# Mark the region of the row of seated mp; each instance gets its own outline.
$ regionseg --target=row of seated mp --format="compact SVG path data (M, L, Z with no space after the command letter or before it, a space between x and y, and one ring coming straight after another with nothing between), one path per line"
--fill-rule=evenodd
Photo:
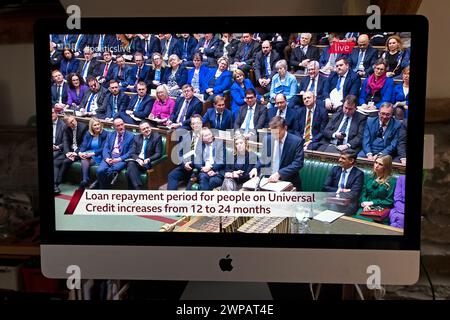
M338 164L339 155L325 152L307 150L303 152L305 156L304 165L299 174L302 181L302 191L321 191L324 182L332 167ZM173 130L167 130L159 128L152 128L162 136L162 157L153 161L151 169L141 175L142 182L150 190L158 190L167 183L167 178L170 171L175 167L170 158L175 142L171 140ZM66 176L66 181L76 184L79 184L81 180L81 166L80 162L74 162ZM358 158L357 165L367 176L372 173L373 162L365 158ZM124 169L119 175L114 188L119 189L127 189L127 183ZM405 173L405 165L393 162L393 169L394 177ZM139 127L136 125L125 124L126 129L134 134L139 134ZM249 141L250 147L256 152L260 151L261 143ZM105 130L113 131L113 122L101 120L104 125ZM97 166L92 166L90 169L91 178L96 179L96 172ZM89 118L77 117L77 121L88 123ZM219 140L224 138L217 137Z

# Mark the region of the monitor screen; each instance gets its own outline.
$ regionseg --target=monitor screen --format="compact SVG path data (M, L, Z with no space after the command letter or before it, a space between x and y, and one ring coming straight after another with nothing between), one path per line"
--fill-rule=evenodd
M179 247L289 248L411 250L418 249L420 213L414 210L420 200L411 194L420 194L421 158L408 156L422 154L424 85L426 36L409 24L395 24L388 18L382 30L368 30L363 17L330 17L323 23L311 17L273 17L272 27L255 28L264 18L221 18L211 27L212 18L138 19L127 24L120 20L106 19L109 23L96 24L96 19L85 19L82 30L69 30L61 23L42 22L37 28L36 51L41 190L46 209L44 230L48 244L81 245L127 245ZM44 41L50 44L50 61L45 54ZM403 17L423 22L420 17Z

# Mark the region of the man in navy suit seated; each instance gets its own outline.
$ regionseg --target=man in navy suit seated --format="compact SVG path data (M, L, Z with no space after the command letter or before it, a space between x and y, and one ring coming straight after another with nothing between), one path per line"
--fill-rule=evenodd
M167 65L170 55L175 54L179 57L181 55L179 51L178 43L178 39L170 34L164 34L163 38L162 38L160 43L161 47L161 53L163 57L163 60Z
M125 125L123 120L117 117L113 122L115 131L109 134L103 149L103 160L97 169L97 177L98 187L101 189L107 189L111 179L114 179L126 166L125 160L130 157L131 147L133 142L134 136L131 132L125 130Z
M52 85L51 89L52 105L57 113L61 112L67 104L68 96L68 86L64 79L62 73L58 70L52 70L52 77L54 82Z
M287 181L291 182L297 191L301 191L301 182L299 174L299 170L303 167L304 158L303 145L302 139L297 136L287 132L287 125L285 119L277 115L270 121L269 126L271 131L271 135L266 135L263 142L263 147L261 155L261 161L257 164L256 168L252 169L249 174L250 178L256 177L260 172L260 175L269 175L269 182Z
M358 209L358 203L364 182L364 173L356 167L357 153L350 149L343 150L338 160L340 165L338 166L334 166L325 181L322 191L335 193L335 196L342 199L349 199L349 203L344 205L336 204L330 204L330 209L334 211L343 212L347 215L354 215Z
M206 33L198 42L194 50L194 53L199 53L202 57L202 63L209 67L213 67L217 66L215 56L215 52L218 46L220 41L215 37L213 33Z
M197 169L199 173L198 177L199 183L199 190L211 190L222 185L224 177L225 161L225 148L223 140L215 139L212 131L208 128L204 127L201 131L201 140L196 146L193 164L195 169ZM191 184L189 184L187 189L191 189Z
M101 63L99 67L99 74L97 77L98 81L103 87L108 88L109 84L109 81L114 78L114 76L116 73L115 68L116 70L117 66L112 60L112 55L110 51L107 51L103 52L103 60L106 62Z
M193 114L190 119L190 126L193 131L189 131L182 129L175 131L178 141L173 150L171 155L171 161L177 165L169 174L168 177L167 190L177 190L180 182L187 183L193 171L194 166L193 164L195 151L198 143L201 141L202 117L198 114Z
M357 43L357 47L354 47L348 58L350 68L355 72L361 77L368 77L373 71L373 66L377 60L378 54L378 50L372 47L369 43L369 38L367 34L363 34L358 37Z
M196 97L194 95L194 91L193 87L189 84L184 84L182 88L183 95L176 99L174 110L169 119L166 125L173 129L182 128L186 130L190 130L191 128L190 124L191 116L201 113L203 105L201 101Z
M86 81L89 76L97 77L98 76L100 71L99 70L100 63L93 56L93 52L91 48L86 46L83 50L85 60L80 62L78 68L77 73L80 74L82 78Z
M244 133L244 136L248 137L251 135L255 134L258 129L263 129L265 124L267 113L267 108L264 106L257 103L256 97L256 93L254 89L247 89L245 92L245 100L246 104L241 107L235 120L234 129L237 130L242 129Z
M303 95L303 100L305 107L299 108L298 115L298 119L299 123L298 128L299 135L304 139L303 149L316 150L323 135L323 131L328 122L328 114L323 104L323 101L317 101L312 91L306 91Z
M151 58L153 53L156 52L161 52L161 47L160 40L156 35L148 34L142 34L143 38L141 40L141 47L143 50L144 58L145 62L150 63L151 63Z
M127 90L132 92L136 92L136 86L138 82L146 80L148 72L149 72L149 68L148 66L144 64L144 58L142 53L138 52L137 51L134 55L134 58L135 64L128 72L128 74L126 79L127 85Z
M232 129L233 127L232 115L231 111L225 108L225 98L221 96L216 96L214 99L214 108L209 108L204 115L202 120L204 125L208 123L211 129L223 130Z
M121 111L120 112L120 116L126 123L131 124L138 124L142 120L148 117L151 111L154 102L148 94L147 96L147 88L146 83L142 81L137 84L137 95L134 95L131 99L126 109Z
M287 106L287 102L286 98L283 93L280 93L275 96L275 108L268 109L267 114L265 127L268 127L269 123L275 116L280 116L284 118L286 123L288 127L288 132L299 136L299 127L298 110L299 109Z
M291 107L300 107L304 105L302 96L304 92L308 91L312 91L317 100L323 100L323 93L324 85L327 80L328 79L321 75L319 71L320 71L319 64L317 61L310 61L307 66L308 76L302 78L299 87L300 92L292 98L288 105Z
M125 63L125 58L121 55L117 55L116 61L117 67L116 69L115 67L113 78L119 82L119 87L120 85L121 90L125 91L128 85L127 81L128 73L131 68L130 66Z
M252 68L255 61L256 54L261 50L261 46L259 42L254 40L251 33L243 33L241 42L238 46L236 54L233 61L234 65L243 71L248 75L249 70Z
M393 107L391 103L386 102L381 105L378 117L370 117L367 121L364 132L363 143L363 150L357 155L360 157L366 157L370 160L375 160L378 156L385 155L389 155L393 156L397 147L399 131L401 126L401 122L393 118Z
M362 147L362 140L367 117L356 111L357 97L353 95L348 95L345 99L344 104L342 109L335 113L326 126L323 132L323 136L318 149L320 151L334 153L338 153L349 148L358 153Z
M148 121L142 121L139 125L139 127L141 134L135 136L131 147L130 156L131 161L127 161L127 170L126 174L128 182L128 189L142 190L143 188L142 182L140 177L141 173L145 172L151 168L151 162L158 159L162 156L162 138L157 132L153 132Z
M320 51L317 47L310 45L311 40L312 36L310 33L302 33L300 36L300 44L293 49L290 58L289 64L291 68L300 73L303 73L307 66L310 61L319 61L320 57Z
M119 117L120 113L125 111L129 104L130 98L125 93L121 91L118 81L112 79L109 83L109 93L107 93L103 102L101 109L102 112L99 112L99 118L104 120L111 121L117 117Z
M181 37L178 41L178 50L181 54L180 58L183 62L182 63L183 68L188 66L191 67L193 66L193 57L198 41L192 36L188 33L183 33L182 32Z
M264 92L269 92L271 80L273 76L277 71L275 67L276 62L281 59L276 51L272 49L271 42L267 40L263 41L261 46L262 50L256 54L255 59L255 68L254 66L255 74L255 80L259 83L260 87L264 89Z
M325 100L325 106L329 111L334 112L342 105L345 97L350 94L358 97L361 85L361 81L357 74L350 69L347 59L343 57L341 57L336 60L336 72L332 73L328 79L325 83L323 92Z

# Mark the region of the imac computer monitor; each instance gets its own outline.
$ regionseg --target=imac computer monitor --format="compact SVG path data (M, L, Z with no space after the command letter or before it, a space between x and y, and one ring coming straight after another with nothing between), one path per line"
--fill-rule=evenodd
M47 277L66 278L68 266L78 266L84 279L147 279L270 282L365 283L375 269L382 284L412 284L418 279L420 251L420 212L428 22L422 16L382 17L382 29L369 29L366 16L321 17L261 17L97 19L81 19L81 29L69 29L63 20L42 20L35 27L35 50L40 196L42 211L42 271Z

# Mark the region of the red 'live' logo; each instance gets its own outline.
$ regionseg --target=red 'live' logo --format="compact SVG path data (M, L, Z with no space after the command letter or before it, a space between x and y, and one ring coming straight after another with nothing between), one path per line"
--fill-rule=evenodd
M334 41L330 46L329 53L344 54L350 54L352 50L355 45L355 43L350 41Z

